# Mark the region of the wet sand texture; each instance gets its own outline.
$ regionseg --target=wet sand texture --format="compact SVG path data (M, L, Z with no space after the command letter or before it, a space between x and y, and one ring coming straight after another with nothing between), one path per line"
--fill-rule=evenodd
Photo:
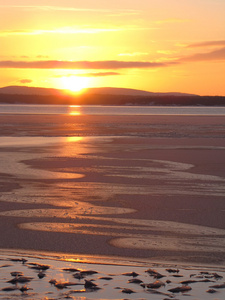
M26 255L21 255L16 254L6 255L0 255L0 299L80 299L113 299L150 299L154 300L167 299L206 299L216 299L221 300L225 298L224 271L217 271L210 269L203 268L199 269L166 265L162 266L156 265L126 265L126 262L118 262L114 261L114 264L97 264L83 263L76 261L76 257L67 257L67 260L60 260L53 256L47 256L46 254L32 255Z
M184 262L192 264L201 264L224 265L225 253L225 204L224 200L225 190L224 182L225 178L225 121L225 117L153 116L127 116L123 117L107 116L10 116L1 116L0 179L0 214L1 248L74 253L81 255L100 255L130 257L155 262Z

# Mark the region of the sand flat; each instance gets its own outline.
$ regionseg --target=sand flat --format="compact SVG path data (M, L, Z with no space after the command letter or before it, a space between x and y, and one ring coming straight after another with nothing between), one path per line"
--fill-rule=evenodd
M1 127L0 133L4 140L0 146L1 158L0 170L1 178L0 214L1 248L33 250L38 251L50 251L83 255L106 255L150 260L154 262L161 261L169 261L198 264L224 265L225 257L224 245L225 231L225 205L224 201L225 189L225 154L225 117L199 116L49 116L23 116L7 115L0 118Z

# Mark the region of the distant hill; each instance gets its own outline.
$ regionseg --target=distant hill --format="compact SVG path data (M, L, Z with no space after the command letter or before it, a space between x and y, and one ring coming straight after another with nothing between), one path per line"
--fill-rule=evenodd
M87 95L88 94L92 94L115 95L121 95L138 96L147 96L152 95L152 93L146 91L133 89L123 88L104 87L103 87L99 88L90 88L86 90Z
M0 89L0 93L3 94L28 95L61 95L63 92L63 90L56 89L50 88L29 87L26 86L9 86L1 88Z
M92 88L86 89L84 93L86 94L111 95L117 95L138 96L192 96L196 96L192 94L180 93L155 93L141 90L124 88L123 88L101 87L103 88ZM49 95L56 96L63 95L68 92L67 90L48 88L31 87L23 86L10 86L6 87L0 88L0 92L1 94L34 95L45 95L45 96Z
M101 88L91 88L87 90L87 93L92 94L100 94L117 95L121 95L140 96L166 96L164 95L173 96L197 96L193 94L181 93L175 92L163 93L159 93L151 92L140 90L124 88L117 88L107 87L103 87Z
M156 93L133 89L117 88L94 88L86 89L82 94L73 94L66 90L43 88L16 86L10 86L8 87L0 88L0 103L18 104L53 104L76 105L122 105L169 106L225 106L225 97L221 96L203 96L181 93Z

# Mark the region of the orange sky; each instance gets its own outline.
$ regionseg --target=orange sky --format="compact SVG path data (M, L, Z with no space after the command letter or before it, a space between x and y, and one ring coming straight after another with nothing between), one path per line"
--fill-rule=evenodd
M225 0L219 0L116 0L112 1L100 0L84 0L80 1L62 0L47 1L41 0L11 0L6 1L0 0L0 87L11 85L22 85L61 88L67 88L75 90L87 87L119 87L140 89L155 92L178 92L193 93L203 95L225 95Z

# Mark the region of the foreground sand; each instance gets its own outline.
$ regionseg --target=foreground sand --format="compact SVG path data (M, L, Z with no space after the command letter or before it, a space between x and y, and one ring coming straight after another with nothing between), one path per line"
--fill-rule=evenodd
M72 255L37 253L33 252L27 253L16 251L10 253L3 251L0 257L0 299L83 299L151 299L155 300L166 299L202 299L214 299L221 300L225 298L225 286L224 282L225 270L221 270L217 271L213 268L194 268L190 266L179 266L160 264L149 264L143 261L142 263L130 260L123 260L95 257L84 257L80 260L77 256Z
M225 189L225 154L225 117L150 116L15 116L0 117L1 152L0 172L1 176L0 217L0 229L1 233L0 248L58 252L75 254L79 257L90 255L127 258L149 263L188 264L192 266L224 266L225 258L225 205L224 201Z

